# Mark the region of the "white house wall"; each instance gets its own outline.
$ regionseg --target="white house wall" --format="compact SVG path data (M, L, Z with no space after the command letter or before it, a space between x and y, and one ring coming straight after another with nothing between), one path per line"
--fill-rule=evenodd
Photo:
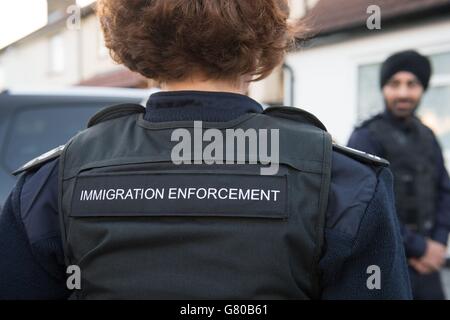
M122 69L123 67L118 65L112 61L106 49L102 55L100 46L104 46L101 36L100 25L98 20L94 14L84 18L81 32L82 44L82 73L81 80L86 80L100 74Z
M77 49L76 32L65 29L62 29L59 34L62 36L64 44L65 67L63 72L56 74L51 74L49 65L50 59L50 49L49 38L53 33L45 37L30 39L25 42L15 44L9 47L0 57L0 64L3 70L4 77L3 82L4 87L60 87L75 83L78 78Z
M102 43L100 37L100 30L98 21L93 14L82 20L82 30L70 29L63 25L58 29L41 36L20 41L6 49L0 56L0 88L16 87L37 88L57 88L76 84L99 74L115 71L122 68L114 63L108 54L100 54L100 47ZM49 64L50 58L50 36L59 34L63 37L64 47L65 67L63 72L57 74L51 73Z

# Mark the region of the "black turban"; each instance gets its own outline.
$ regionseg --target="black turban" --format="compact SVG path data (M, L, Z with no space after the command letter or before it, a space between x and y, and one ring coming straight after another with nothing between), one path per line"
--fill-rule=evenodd
M431 76L432 71L432 67L429 59L415 51L410 50L397 53L388 58L383 64L381 69L380 84L382 89L386 84L397 72L406 71L413 73L416 76L423 86L425 91L427 90Z

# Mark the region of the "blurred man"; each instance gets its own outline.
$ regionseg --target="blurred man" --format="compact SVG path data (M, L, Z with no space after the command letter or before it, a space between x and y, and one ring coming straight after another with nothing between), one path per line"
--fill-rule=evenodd
M349 147L376 154L389 160L394 176L397 213L402 224L402 232L410 268L413 293L415 299L445 299L439 272L445 262L446 249L450 225L450 180L445 168L441 149L433 132L415 116L422 98L428 87L432 71L430 61L425 57L414 51L405 51L393 55L384 62L381 72L381 85L386 107L384 112L365 122L353 132L349 142Z

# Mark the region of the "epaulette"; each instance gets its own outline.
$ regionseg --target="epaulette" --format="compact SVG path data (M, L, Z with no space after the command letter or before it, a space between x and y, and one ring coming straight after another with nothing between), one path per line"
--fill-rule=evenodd
M28 162L18 169L12 173L12 174L16 176L24 172L33 170L56 158L60 156L66 145L62 145L43 154L39 156Z
M336 144L333 144L333 150L348 156L360 162L365 163L371 165L387 167L389 167L390 164L388 160L382 158L362 151L347 147Z

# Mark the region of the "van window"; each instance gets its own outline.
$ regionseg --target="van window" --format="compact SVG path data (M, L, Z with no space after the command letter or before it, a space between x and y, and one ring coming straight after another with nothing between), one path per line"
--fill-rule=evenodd
M19 111L13 118L10 132L6 135L6 139L2 153L4 163L9 171L13 171L34 158L54 148L64 144L79 131L84 129L90 117L98 111L103 105L89 104L91 105L68 105L61 107L36 107Z

